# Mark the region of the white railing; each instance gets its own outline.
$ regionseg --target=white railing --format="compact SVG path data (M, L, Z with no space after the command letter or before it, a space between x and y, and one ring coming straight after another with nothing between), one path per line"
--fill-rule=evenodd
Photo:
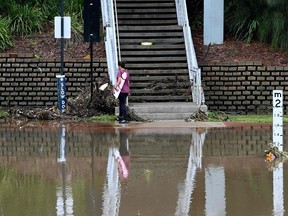
M118 63L117 46L117 42L116 35L114 11L113 0L101 0L101 5L102 19L104 31L105 38L105 42L106 58L109 77L112 84L113 86L116 82L117 68Z
M189 24L189 23L186 4L186 0L175 0L177 13L178 25L183 27L184 38L185 42L185 46L187 58L188 67L189 73L189 77L191 82L192 98L193 102L199 106L203 103L205 102L203 88L202 90L201 79L201 71L198 67L198 65L194 47L193 42L191 31Z

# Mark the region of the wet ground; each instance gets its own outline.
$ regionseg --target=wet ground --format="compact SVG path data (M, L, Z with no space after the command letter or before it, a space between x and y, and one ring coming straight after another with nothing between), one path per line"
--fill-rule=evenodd
M191 216L213 215L218 216L257 215L261 216L284 215L288 208L288 183L285 177L287 171L287 163L274 165L266 161L263 155L268 143L272 141L272 129L270 124L262 125L210 123L197 123L163 122L139 124L135 123L123 126L115 124L111 125L84 123L31 122L14 124L1 123L0 128L0 215L11 216L48 216L52 215L99 216Z

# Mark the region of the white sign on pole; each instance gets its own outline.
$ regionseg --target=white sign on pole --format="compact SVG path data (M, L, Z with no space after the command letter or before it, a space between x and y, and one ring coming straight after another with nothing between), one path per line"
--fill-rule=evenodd
M273 146L275 146L281 151L283 151L283 91L281 90L273 90Z
M63 38L71 38L71 17L63 17L64 20L63 19L64 23L63 21L64 29L64 30L63 34L64 32ZM56 16L58 17L54 17L54 28L55 38L62 38L61 35L61 19L62 17L60 16Z

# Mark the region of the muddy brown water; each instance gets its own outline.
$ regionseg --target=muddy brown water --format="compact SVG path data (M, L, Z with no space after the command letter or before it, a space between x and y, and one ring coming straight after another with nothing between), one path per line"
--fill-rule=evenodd
M287 163L281 163L274 167L264 159L264 153L268 143L272 141L271 125L231 125L227 127L166 128L138 129L87 123L57 123L53 122L37 123L30 122L25 124L16 124L0 123L0 215L11 216L48 216L52 215L99 216L184 216L193 215L197 216L252 215L266 216L275 215L287 215L288 199Z

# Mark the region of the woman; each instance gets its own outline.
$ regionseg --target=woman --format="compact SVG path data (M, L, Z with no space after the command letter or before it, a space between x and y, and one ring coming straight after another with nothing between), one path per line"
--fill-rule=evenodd
M117 118L118 122L122 124L128 123L128 118L126 106L126 101L127 97L130 93L130 78L129 74L125 68L125 62L119 61L118 64L118 70L119 68L117 75L117 81L115 85L115 89L118 89L120 86L121 81L124 81L124 83L119 95L118 100L119 98L119 115Z

